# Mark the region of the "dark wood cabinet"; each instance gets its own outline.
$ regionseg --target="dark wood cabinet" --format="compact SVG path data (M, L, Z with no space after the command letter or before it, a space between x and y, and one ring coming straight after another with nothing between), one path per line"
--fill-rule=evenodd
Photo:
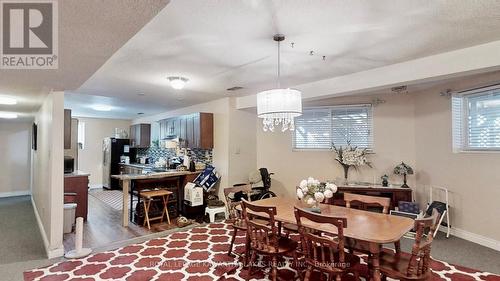
M150 146L151 138L151 125L149 124L135 124L130 127L130 145L133 147L142 148L146 148Z
M405 201L412 202L412 190L408 188L394 187L365 186L339 186L338 191L334 196L334 197L328 200L328 203L336 205L345 206L345 202L343 199L343 193L352 193L365 195L387 197L391 199L390 209L393 210L398 206L399 201Z
M213 113L192 113L194 114L184 115L167 119L160 121L160 139L174 136L179 138L181 147L207 149L213 149Z
M71 149L71 131L72 126L71 123L71 119L72 113L71 115L71 110L67 109L64 109L64 149Z
M75 203L77 204L76 213L76 217L82 217L87 221L88 205L88 194L89 182L88 175L75 175L77 176L71 175L65 175L64 182L64 193L75 194Z

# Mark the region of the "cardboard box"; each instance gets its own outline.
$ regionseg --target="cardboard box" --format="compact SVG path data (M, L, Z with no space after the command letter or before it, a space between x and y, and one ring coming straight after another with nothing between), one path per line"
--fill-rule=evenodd
M192 183L187 183L184 189L184 200L191 206L198 206L203 205L203 188L201 187L196 186L196 184Z

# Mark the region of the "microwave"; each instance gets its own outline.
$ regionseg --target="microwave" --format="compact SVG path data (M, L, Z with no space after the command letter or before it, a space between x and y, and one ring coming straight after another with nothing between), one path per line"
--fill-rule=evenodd
M74 171L74 159L73 157L65 156L64 159L64 172L65 174L69 173L73 173Z

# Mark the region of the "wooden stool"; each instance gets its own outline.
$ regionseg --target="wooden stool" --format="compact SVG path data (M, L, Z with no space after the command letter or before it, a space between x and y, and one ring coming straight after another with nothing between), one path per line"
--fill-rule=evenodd
M143 223L143 227L147 222L148 229L150 229L150 221L157 220L161 220L159 221L163 222L163 218L166 213L168 224L170 224L170 220L167 205L169 196L173 193L170 191L159 189L161 190L157 190L145 191L140 192L140 196L144 199L143 203L144 205L145 219ZM163 208L161 216L150 218L149 215L149 211L151 203L155 197L162 197L163 203Z

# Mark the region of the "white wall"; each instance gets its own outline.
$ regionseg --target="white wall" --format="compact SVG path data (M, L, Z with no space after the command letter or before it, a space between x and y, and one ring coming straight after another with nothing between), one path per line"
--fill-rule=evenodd
M129 132L131 121L127 120L108 119L75 117L80 122L85 123L85 145L84 149L78 151L78 169L91 174L90 175L89 179L91 187L102 187L103 171L102 163L103 159L102 143L104 138L114 136L115 128L123 129L127 132Z
M42 235L47 253L50 258L63 255L64 249L62 244L63 232L63 205L64 143L63 139L64 133L64 92L54 92L47 95L41 107L35 117L35 122L38 126L38 149L32 152L32 202L34 206L35 213Z
M32 122L26 122L0 121L0 152L2 164L4 163L0 169L0 197L25 195L30 193L31 156L31 130Z

